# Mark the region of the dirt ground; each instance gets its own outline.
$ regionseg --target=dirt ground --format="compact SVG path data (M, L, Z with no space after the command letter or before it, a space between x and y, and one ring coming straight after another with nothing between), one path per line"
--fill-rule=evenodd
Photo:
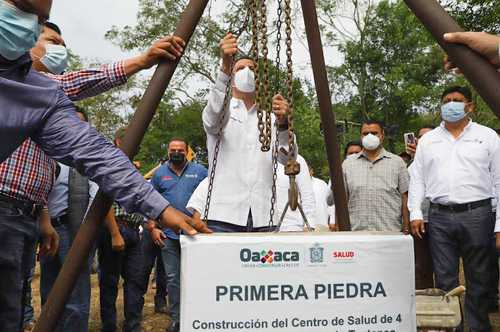
M164 332L170 323L168 314L162 314L154 313L154 297L155 291L153 282L152 284L151 282L146 296L143 314L143 331L148 332ZM91 312L89 322L89 332L96 332L100 331L99 297L99 288L96 274L93 274L91 279L92 285L91 308ZM36 313L35 317L39 317L40 309L39 280L40 281L39 269L37 268L33 281L32 287L33 295L33 302ZM117 303L118 322L120 325L120 331L123 320L123 289L121 286Z

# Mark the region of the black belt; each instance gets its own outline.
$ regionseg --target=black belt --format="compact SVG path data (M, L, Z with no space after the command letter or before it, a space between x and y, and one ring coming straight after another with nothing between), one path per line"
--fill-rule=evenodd
M24 214L37 218L43 208L43 205L34 203L29 201L18 200L4 195L0 194L0 204L5 207L10 208L17 209L21 210Z
M68 216L66 215L62 215L62 216L55 218L51 218L51 224L56 227L68 224Z
M468 203L460 204L445 205L433 203L431 203L431 206L440 210L452 212L463 212L472 210L481 207L489 205L491 205L491 198L487 199L486 199Z

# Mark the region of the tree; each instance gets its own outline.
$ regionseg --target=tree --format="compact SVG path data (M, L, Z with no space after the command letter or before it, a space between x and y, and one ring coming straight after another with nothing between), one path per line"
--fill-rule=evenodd
M366 119L375 119L383 121L388 129L390 150L403 150L402 133L408 131L416 131L419 126L432 120L436 124L439 120L439 98L444 86L456 83L466 84L463 79L445 73L442 64L444 54L430 35L402 1L381 1L374 7L370 6L370 1L364 1L365 7L360 7L360 1L352 0L354 10L352 16L355 23L357 37L329 34L340 38L336 41L340 51L344 56L344 63L329 70L334 94L335 109L344 114L353 121L360 122ZM491 124L490 112L482 107L482 102L478 100L480 114L477 119ZM330 17L326 22L336 22L336 17ZM336 31L338 27L330 25L329 30ZM361 15L358 8L364 8ZM323 16L329 14L323 11Z
M496 0L441 0L442 5L448 9L457 20L460 25L466 30L477 31L484 31L497 34L500 33L500 2Z
M144 170L147 171L155 167L162 160L166 160L167 156L168 142L175 137L185 139L193 150L197 153L197 161L207 164L206 153L206 137L203 128L201 117L201 113L203 106L200 102L196 101L189 102L182 106L176 106L173 104L162 101L150 127L144 139L136 159L141 161Z
M133 96L136 85L136 80L130 79L124 87L112 90L92 98L82 100L75 104L85 111L89 117L93 126L101 133L109 138L113 137L116 130L125 125L125 117L130 111L129 105L130 99ZM83 60L72 53L70 60L69 70L78 70L92 68L98 68L102 66L94 61Z
M239 1L226 1L226 9L221 20L217 21L209 15L202 18L185 52L168 90L174 93L169 94L169 98L178 98L178 101L196 101L199 96L199 91L187 88L195 85L200 86L201 92L206 92L209 84L215 82L215 76L219 67L219 41L225 34L227 30L238 30L243 24L240 13L245 11L243 4ZM172 34L179 19L187 3L187 0L179 0L175 1L169 0L139 0L139 11L137 15L137 22L136 26L114 27L106 33L106 37L124 50L138 50L146 48L156 40L164 36Z

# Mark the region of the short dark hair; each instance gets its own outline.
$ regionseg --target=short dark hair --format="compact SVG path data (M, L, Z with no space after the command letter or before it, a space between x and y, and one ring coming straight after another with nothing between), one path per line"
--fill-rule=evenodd
M89 119L87 113L81 108L77 106L75 106L75 110L76 112L81 114L86 122L89 122Z
M54 23L48 21L44 23L44 26L54 31L60 35L62 35L62 33L59 27L59 26Z
M188 150L188 147L189 145L187 140L181 137L175 137L171 138L168 144L168 148L172 142L175 141L184 142L186 147L186 150Z
M463 86L455 85L456 86L451 86L446 88L443 92L441 96L441 101L449 94L454 93L456 92L462 94L470 103L472 100L472 94L471 90L467 86Z
M250 56L245 54L239 54L235 56L234 64L242 60L249 60L253 62L255 65L256 61Z
M362 143L359 141L350 141L350 143L349 141L345 147L344 152L344 156L347 156L348 151L351 146L359 146L362 150L363 146L362 148Z
M360 130L361 131L363 126L366 125L378 125L381 129L383 134L385 131L384 126L382 122L377 120L367 120L363 122L361 127Z

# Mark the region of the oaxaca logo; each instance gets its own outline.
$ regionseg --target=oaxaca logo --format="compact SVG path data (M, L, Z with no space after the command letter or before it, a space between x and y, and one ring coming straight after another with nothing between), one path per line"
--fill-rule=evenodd
M281 251L269 249L269 250L254 251L248 248L244 248L240 250L240 261L246 264L269 265L283 266L289 263L298 263L300 260L300 255L298 251Z

